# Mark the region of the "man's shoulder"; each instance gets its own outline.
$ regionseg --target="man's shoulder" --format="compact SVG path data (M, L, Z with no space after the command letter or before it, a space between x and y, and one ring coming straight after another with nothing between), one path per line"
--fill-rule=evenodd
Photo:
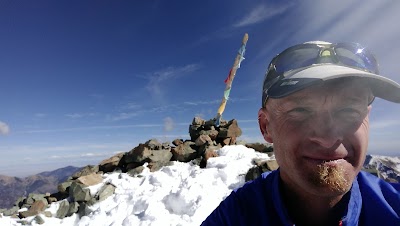
M400 218L400 184L392 183L387 182L375 176L365 172L360 172L357 179L362 199L364 216L367 221L374 221L373 216L379 216L379 219L384 219L387 221L393 220L393 222L397 222Z

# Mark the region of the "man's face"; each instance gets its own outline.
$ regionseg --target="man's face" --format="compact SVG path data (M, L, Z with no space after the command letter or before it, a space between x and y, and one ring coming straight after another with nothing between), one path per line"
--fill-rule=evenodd
M370 100L370 94L365 85L358 80L342 81L344 80L336 80L327 83L302 90L283 98L277 99L269 99L265 109L261 109L259 113L261 130L266 140L274 144L274 150L277 161L280 167L280 174L283 181L288 187L298 192L307 192L313 195L324 196L335 196L343 194L349 190L354 179L360 170L364 162L368 144L369 121L368 115L371 108L368 104Z

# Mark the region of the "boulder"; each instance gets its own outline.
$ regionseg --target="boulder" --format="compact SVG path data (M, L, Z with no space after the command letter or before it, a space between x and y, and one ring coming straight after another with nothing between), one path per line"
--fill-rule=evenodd
M196 158L197 156L197 151L191 147L196 145L195 144L195 143L190 141L186 141L186 142L173 148L172 149L171 151L173 155L173 159L179 161L184 162L188 162Z
M114 194L116 187L114 185L110 184L107 184L105 185L100 189L96 195L96 199L99 201L103 201L104 200L110 196Z
M103 180L102 176L98 174L93 173L88 175L82 176L76 179L76 182L80 183L85 186L90 186L98 184L102 182Z
M69 191L69 195L73 201L78 201L76 202L83 201L89 201L91 198L90 190L84 185L76 182L73 182L70 187Z
M38 214L42 212L46 209L48 204L46 200L45 199L43 200L38 200L33 203L30 208L26 211L19 212L19 214L20 218L24 218L37 215Z
M121 160L125 153L119 153L111 157L100 162L99 166L99 170L105 173L106 172L111 172L115 170L119 165Z
M149 147L144 144L139 144L139 145L127 153L126 152L125 159L125 163L129 164L130 163L140 163L142 164L148 160L152 153L152 151Z
M56 213L56 216L54 217L61 219L65 218L67 216L70 206L68 201L66 200L62 200L59 205L59 207Z
M79 171L75 173L71 176L72 178L72 180L74 180L82 176L88 175L94 173L98 173L99 171L99 167L98 165L94 166L93 165L89 165L87 166L86 166Z

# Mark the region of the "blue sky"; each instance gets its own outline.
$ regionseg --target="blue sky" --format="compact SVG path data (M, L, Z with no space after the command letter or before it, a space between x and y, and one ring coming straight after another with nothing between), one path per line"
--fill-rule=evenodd
M290 45L312 40L323 40L333 42L358 42L371 49L377 57L381 67L381 74L399 82L400 36L399 21L400 1L355 0L351 1L251 1L154 1L22 1L2 0L0 4L0 92L0 174L15 176L24 176L69 165L81 166L94 164L118 152L127 151L151 138L168 141L178 138L188 139L188 127L195 115L208 119L215 117L225 86L224 81L232 65L244 33L249 34L245 59L237 72L227 106L223 115L224 119L237 119L243 131L241 139L250 142L263 142L258 130L257 115L261 100L261 84L264 73L271 58ZM371 117L371 135L369 154L400 155L400 105L378 99L374 102Z

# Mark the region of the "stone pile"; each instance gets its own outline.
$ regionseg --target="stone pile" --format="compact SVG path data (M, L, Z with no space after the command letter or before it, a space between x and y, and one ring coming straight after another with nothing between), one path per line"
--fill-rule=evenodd
M68 178L68 180L58 185L58 192L53 194L29 194L28 197L22 197L18 199L13 208L6 210L0 210L5 216L12 216L23 218L37 215L34 219L37 224L41 224L45 221L37 214L42 213L48 217L65 218L77 212L80 217L90 214L89 206L101 201L114 194L115 186L107 183L103 183L103 174L113 172L127 173L134 177L143 171L144 167L148 167L152 172L159 170L162 167L172 164L172 161L191 162L205 168L208 159L217 156L217 150L226 145L232 145L237 144L237 139L242 133L235 119L229 121L221 120L220 124L217 128L213 119L207 121L196 116L189 127L190 140L175 139L170 143L161 143L154 139L149 140L143 144L142 143L128 152L123 153L119 153L109 158L104 160L97 165L88 165ZM254 160L255 167L249 170L245 180L252 180L258 175L267 170L272 170L278 167L275 161L264 161ZM272 146L258 143L244 144L248 147L260 152L267 152L272 153ZM60 201L59 208L55 216L45 210L51 203ZM87 187L102 183L102 187L95 194L91 194ZM25 211L21 211L22 207Z

